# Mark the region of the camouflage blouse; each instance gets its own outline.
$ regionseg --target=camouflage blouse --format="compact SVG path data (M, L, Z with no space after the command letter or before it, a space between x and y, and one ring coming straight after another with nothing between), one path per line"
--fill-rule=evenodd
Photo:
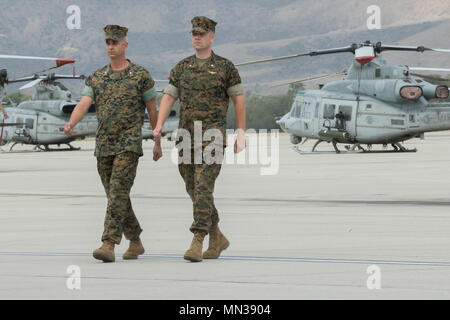
M86 87L82 95L87 95L93 98L96 108L96 113L98 121L98 126L96 134L96 140L95 157L104 157L114 155L125 152L134 152L141 156L143 155L142 144L142 127L145 115L145 102L154 99L156 95L154 91L154 82L149 73L145 68L130 62L129 66L123 70L117 71L113 71L109 65L97 70L85 80Z
M169 84L177 88L180 101L180 118L179 127L188 130L191 135L193 145L194 131L194 121L202 121L202 133L211 128L219 129L225 139L227 111L229 104L229 97L226 90L242 82L237 70L231 61L217 55L213 52L211 57L208 62L200 66L197 62L195 55L181 60L171 71ZM202 144L205 145L210 143L208 142Z

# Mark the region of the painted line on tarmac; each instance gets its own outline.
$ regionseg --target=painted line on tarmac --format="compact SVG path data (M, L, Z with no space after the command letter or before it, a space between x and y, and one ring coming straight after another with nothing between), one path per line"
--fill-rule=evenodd
M418 266L425 266L450 267L450 262L411 261L377 260L351 259L336 259L314 258L304 258L282 257L263 257L241 256L222 256L218 259L225 260L230 260L274 262L290 262L313 263L330 263L353 264L371 264ZM45 252L0 252L0 256L18 256L41 257L91 257L92 253L67 253ZM177 259L182 259L184 255L174 254L142 254L140 258L154 258ZM116 257L122 257L122 255L116 255Z
M312 199L290 198L256 198L214 197L215 200L222 201L260 202L273 202L307 204L329 204L352 205L376 205L389 206L393 205L404 206L450 206L450 199L409 200L382 200L357 199L353 200L333 199ZM23 193L14 193L0 192L0 197L41 197L72 198L105 198L105 194L67 194ZM167 200L190 200L188 196L152 196L141 194L132 194L131 197L138 199Z

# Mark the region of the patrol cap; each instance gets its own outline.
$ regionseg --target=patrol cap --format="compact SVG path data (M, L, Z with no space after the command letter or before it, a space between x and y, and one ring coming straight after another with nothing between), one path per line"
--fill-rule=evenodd
M215 32L215 26L218 23L206 17L200 16L196 16L198 17L194 17L191 21L192 25L192 31L190 32L195 32L206 33L210 31Z
M105 31L105 40L110 39L118 41L126 37L128 29L128 28L117 25L106 25L103 30Z

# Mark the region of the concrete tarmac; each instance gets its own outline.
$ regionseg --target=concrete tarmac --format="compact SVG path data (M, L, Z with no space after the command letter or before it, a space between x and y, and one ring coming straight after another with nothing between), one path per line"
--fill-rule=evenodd
M93 140L74 142L83 150L68 152L34 152L0 153L0 299L450 299L450 132L426 134L425 140L414 139L404 144L410 148L417 147L418 153L376 154L329 154L301 155L293 151L287 134L280 134L279 171L274 175L261 175L261 168L268 165L224 165L215 187L215 202L221 218L221 228L232 243L220 259L191 263L181 258L191 242L192 206L177 168L169 158L174 142L163 141L164 157L157 162L152 161L152 141L144 142L144 156L141 160L132 194L133 207L144 231L141 236L147 253L135 261L124 261L121 256L128 246L126 238L116 249L116 263L105 264L92 258L92 251L101 245L106 199L96 168ZM77 266L81 274L79 290L69 290L70 285L77 284L69 266ZM300 147L307 150L314 143L309 141ZM318 150L332 150L330 145L324 144ZM17 149L32 149L29 145Z

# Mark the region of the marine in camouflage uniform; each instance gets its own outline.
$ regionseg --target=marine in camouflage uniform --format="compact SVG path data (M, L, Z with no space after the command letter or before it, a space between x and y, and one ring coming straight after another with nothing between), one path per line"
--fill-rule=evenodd
M220 172L223 157L216 155L219 160L212 164L206 164L204 157L200 163L194 158L195 148L199 148L202 155L205 147L212 142L204 141L201 146L194 146L194 122L201 121L202 128L202 137L208 129L217 129L222 135L216 138L213 143L220 147L223 156L223 148L227 146L225 141L226 133L226 120L230 97L234 95L244 94L239 74L232 62L212 52L211 56L207 59L199 59L194 55L181 60L171 71L169 84L165 90L166 94L180 99L180 116L179 129L187 130L191 138L191 150L181 149L179 156L183 158L183 152L190 151L190 163L183 162L178 165L179 171L185 183L187 192L193 203L193 222L189 230L195 235L199 232L205 235L211 231L212 226L218 227L219 217L214 201L213 194L215 182ZM216 23L212 20L205 17L195 17L192 21L192 32L206 33L210 31L214 32ZM193 261L201 261L201 259L195 259L185 255L185 259Z
M155 98L154 82L149 73L146 69L128 60L130 65L123 70L115 71L108 65L96 71L86 79L86 87L82 94L90 96L95 102L98 125L96 136L95 156L97 157L97 168L108 199L102 241L110 240L117 244L121 243L122 233L126 239L131 240L138 237L142 230L133 211L130 199L130 191L135 178L139 157L143 155L142 144L142 126L145 115L145 102ZM123 37L120 29L111 27L105 30L108 39L118 40Z
M114 262L114 244L120 244L123 235L130 241L130 249L124 254L124 259L128 259L126 254L133 253L129 259L136 259L138 254L142 254L144 250L140 241L139 236L142 230L132 208L130 193L136 174L139 158L143 155L142 142L142 126L144 122L146 103L155 99L156 93L153 80L146 69L127 60L128 66L120 70L114 70L108 65L96 71L87 78L82 95L89 97L95 102L98 125L96 136L95 156L97 157L97 168L107 196L108 201L102 238L103 246L94 252L94 257L107 262ZM119 41L126 36L127 28L114 25L109 25L104 28L106 35L106 41L110 40Z
M213 199L214 183L221 169L221 163L205 164L204 158L201 164L194 163L194 121L201 121L202 129L202 137L208 129L218 129L222 134L222 138L213 142L226 148L226 119L229 100L228 89L240 84L241 80L238 71L230 61L213 53L211 57L200 66L195 56L188 57L179 62L171 72L169 85L178 88L178 96L180 100L180 116L179 127L188 131L191 137L191 164L179 163L179 170L186 185L186 189L193 202L194 210L194 221L190 228L192 232L199 230L208 231L212 223L219 223L219 218ZM206 141L202 143L202 155L205 147L211 142ZM169 88L164 92L169 93L174 89Z

